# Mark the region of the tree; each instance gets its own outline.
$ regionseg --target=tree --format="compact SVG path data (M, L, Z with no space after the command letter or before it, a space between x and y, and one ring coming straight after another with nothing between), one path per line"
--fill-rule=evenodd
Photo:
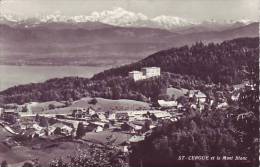
M59 127L57 127L54 131L53 133L57 135L63 134L62 133L62 129Z
M1 167L8 167L8 164L6 160L4 160L3 162L2 160Z
M130 130L130 126L125 122L121 125L121 129L124 131L129 131Z
M175 94L172 94L172 96L170 100L175 101L176 99L176 98Z
M51 110L55 109L55 105L53 104L49 104L48 107L49 110Z
M37 113L35 117L35 121L37 122L40 121L40 117L38 113Z
M166 94L160 94L158 97L159 100L164 100L168 101L170 98L170 96Z
M145 120L144 126L142 127L142 131L145 132L149 130L150 130L151 121L149 120Z
M26 161L22 167L32 167L35 166L31 163L27 162Z
M153 114L151 114L150 117L153 121L157 121L157 117Z
M180 96L177 100L177 102L183 105L187 104L188 102L188 100L186 96Z
M98 101L96 100L98 99L94 98L90 100L89 103L89 104L96 105Z
M79 138L83 137L85 134L85 130L84 126L82 122L81 121L78 125L76 133L76 137Z
M48 127L48 121L46 117L40 117L40 120L39 125L42 127Z
M23 106L21 112L28 112L28 110L27 106Z

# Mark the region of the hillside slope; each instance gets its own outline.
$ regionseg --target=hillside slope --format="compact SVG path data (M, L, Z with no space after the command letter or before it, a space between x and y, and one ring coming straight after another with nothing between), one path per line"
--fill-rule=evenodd
M135 63L104 71L94 76L93 79L100 79L113 76L127 76L129 71L135 70L139 70L143 67L149 67L156 66L161 67L162 71L176 73L184 75L192 75L200 78L204 80L210 80L216 83L218 82L227 83L234 83L241 82L244 78L244 71L255 62L258 61L259 49L259 38L241 38L227 41L220 44L215 44L211 43L206 45L200 42L195 44L191 46L185 46L178 48L173 48L168 50L164 50L151 55L144 59Z

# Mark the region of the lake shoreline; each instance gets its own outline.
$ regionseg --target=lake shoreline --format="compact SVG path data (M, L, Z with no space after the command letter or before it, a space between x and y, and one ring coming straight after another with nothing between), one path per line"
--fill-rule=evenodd
M1 76L0 85L0 91L3 91L14 86L22 85L26 84L43 82L53 78L73 77L77 77L90 78L94 75L107 69L111 68L111 66L93 67L95 66L44 66L28 65L18 65L20 66L14 65L0 65L0 78Z

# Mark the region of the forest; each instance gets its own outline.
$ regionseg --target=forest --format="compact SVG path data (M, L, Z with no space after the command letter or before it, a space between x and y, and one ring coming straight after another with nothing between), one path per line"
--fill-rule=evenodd
M23 85L13 87L4 91L0 93L0 103L4 104L11 103L16 103L21 104L34 101L38 102L51 101L53 100L58 101L74 101L79 99L83 97L101 97L111 99L129 99L143 101L148 102L150 97L151 100L156 100L160 95L165 95L167 87L172 86L179 88L187 88L191 89L196 88L200 88L204 87L205 82L196 80L194 77L178 75L178 74L167 73L163 73L160 77L155 78L151 78L146 80L135 82L131 78L118 76L105 78L102 80L92 80L84 78L74 77L68 77L60 79L52 79L47 81L43 83Z
M93 77L95 79L102 79L107 77L116 76L127 76L128 72L134 70L139 70L143 67L153 67L151 66L161 67L162 71L174 73L184 75L195 76L200 79L205 80L210 80L217 84L218 82L232 84L241 82L245 77L243 71L247 69L254 61L258 61L259 49L259 38L240 38L229 41L225 41L221 43L213 43L205 44L201 42L198 42L191 46L185 46L177 48L173 48L168 50L164 50L151 55L144 59L138 62L120 67L108 70L98 74Z

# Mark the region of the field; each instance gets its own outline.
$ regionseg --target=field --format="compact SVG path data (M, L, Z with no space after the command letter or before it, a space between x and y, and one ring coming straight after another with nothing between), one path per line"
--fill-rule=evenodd
M101 98L96 98L97 100L97 104L93 105L88 103L93 98L83 98L82 100L76 101L72 104L72 107L83 107L85 108L92 107L98 111L105 111L124 110L133 110L144 109L148 109L150 108L148 103L132 100L123 99L117 100L113 100Z
M21 167L24 162L33 160L38 159L42 166L48 166L48 163L52 160L61 158L67 161L69 155L73 155L77 154L79 149L88 151L88 144L83 144L79 142L74 142L70 141L64 142L57 142L46 140L34 139L29 145L23 146L15 146L11 148L0 142L0 162L6 160L11 167ZM98 144L106 145L106 144L119 146L121 144L127 141L131 136L127 134L120 132L103 131L98 133L92 132L87 133L83 138L83 140ZM37 147L41 145L43 147Z
M23 146L14 146L11 148L4 143L3 141L12 135L8 132L3 129L5 128L0 127L0 161L1 163L4 159L8 162L9 166L15 167L19 167L22 166L20 163L28 160L39 159L43 166L47 166L47 162L48 163L54 158L58 158L65 155L74 154L75 151L76 153L77 148L84 148L81 144L73 142L62 142L56 143L51 141L34 139L29 145ZM39 145L41 145L45 146L39 149L33 149L33 147ZM50 146L52 147L47 147Z
M93 99L91 98L83 98L79 100L72 103L72 105L68 107L52 109L53 110L48 110L47 104L52 103L50 102L40 103L35 107L34 108L34 113L43 114L71 114L73 109L78 108L87 108L91 107L95 109L97 111L103 111L103 112L107 111L126 110L143 110L151 108L149 107L151 106L147 103L139 101L123 99L118 100L114 100L101 98L95 98L97 99L97 103L94 105L88 103ZM54 103L53 101L52 104ZM59 102L54 102L57 103Z
M57 145L40 149L34 149L31 147L20 146L14 147L11 149L4 145L5 144L0 144L0 162L3 160L7 160L8 164L14 164L11 166L19 166L19 163L29 160L39 159L40 163L44 166L48 166L48 163L55 158L59 158L61 157L66 160L68 155L73 155L78 151L76 150L80 148L84 148L83 144L72 142L58 142Z
M167 94L171 97L172 97L173 93L176 99L181 96L185 96L183 95L186 94L188 90L186 89L180 88L182 89L172 88L168 88L167 90Z
M92 132L86 133L86 134L83 138L84 140L99 144L103 144L106 145L108 143L115 145L119 145L127 141L128 141L131 136L131 135L120 132L103 131L98 133Z

